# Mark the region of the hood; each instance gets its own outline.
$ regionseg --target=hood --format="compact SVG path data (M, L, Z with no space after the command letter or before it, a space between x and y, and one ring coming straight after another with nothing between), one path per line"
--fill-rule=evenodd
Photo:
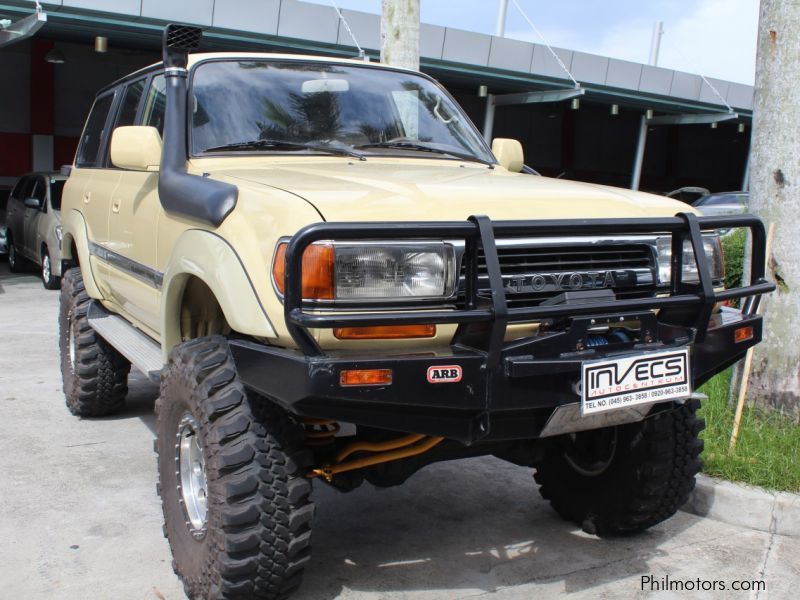
M682 211L694 211L688 205L664 197L617 188L509 172L501 168L490 169L480 164L440 160L378 160L371 158L367 161L332 159L274 162L264 165L213 170L212 176L234 183L245 181L281 189L304 199L313 205L327 221L463 220L472 215L486 215L495 220L522 220L526 219L656 217L671 216Z

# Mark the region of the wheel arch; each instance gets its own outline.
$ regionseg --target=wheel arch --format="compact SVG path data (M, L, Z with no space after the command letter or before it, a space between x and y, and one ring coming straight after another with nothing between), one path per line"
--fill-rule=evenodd
M165 362L172 348L186 340L184 335L193 328L186 326L186 314L207 315L214 312L214 305L218 308L226 330L256 337L275 338L276 333L238 256L230 245L218 235L202 230L190 230L183 233L173 247L172 256L165 271L162 283L161 310L162 350Z
M95 299L102 299L103 295L95 281L91 266L89 243L86 223L81 213L76 210L72 210L62 216L62 240L61 257L62 265L61 274L65 273L67 269L74 267L80 267L85 288L88 295Z

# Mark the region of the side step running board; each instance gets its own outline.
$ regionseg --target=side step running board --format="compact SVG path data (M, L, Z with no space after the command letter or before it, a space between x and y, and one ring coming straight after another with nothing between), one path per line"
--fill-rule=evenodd
M122 318L109 312L98 301L93 301L89 307L87 317L90 326L104 339L154 382L158 382L163 364L160 345L149 337L131 325Z

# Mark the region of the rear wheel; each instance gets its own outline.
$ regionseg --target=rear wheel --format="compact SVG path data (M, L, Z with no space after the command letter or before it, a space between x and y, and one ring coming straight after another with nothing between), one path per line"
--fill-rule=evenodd
M87 318L88 308L92 301L86 292L79 267L66 271L61 290L59 320L59 341L63 387L67 406L74 415L85 417L93 417L114 414L123 408L127 391L127 379L131 364L91 328Z
M659 413L641 422L562 436L547 441L543 456L536 464L535 480L540 484L540 493L562 517L579 525L587 532L601 534L622 534L642 531L672 516L686 501L695 483L695 476L703 465L699 458L704 442L697 437L704 427L704 421L695 415L700 401L690 400L671 411Z
M226 340L219 335L189 341L175 348L162 374L160 397L156 403L159 488L165 520L165 532L173 553L173 567L182 580L188 597L206 599L285 598L300 585L303 569L310 557L311 521L314 509L310 498L311 484L305 475L313 457L304 447L304 431L289 415L262 398L248 395L238 378Z
M54 290L59 288L61 283L61 278L54 275L52 271L52 263L48 249L45 245L42 249L41 260L41 274L44 287L49 290Z

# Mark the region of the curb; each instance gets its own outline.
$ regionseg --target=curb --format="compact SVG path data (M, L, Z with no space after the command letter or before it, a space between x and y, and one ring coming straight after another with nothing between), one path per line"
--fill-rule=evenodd
M794 537L800 537L800 494L784 492L773 492L760 488L718 479L700 474L696 479L696 485L688 500L681 510L696 515L765 532Z

